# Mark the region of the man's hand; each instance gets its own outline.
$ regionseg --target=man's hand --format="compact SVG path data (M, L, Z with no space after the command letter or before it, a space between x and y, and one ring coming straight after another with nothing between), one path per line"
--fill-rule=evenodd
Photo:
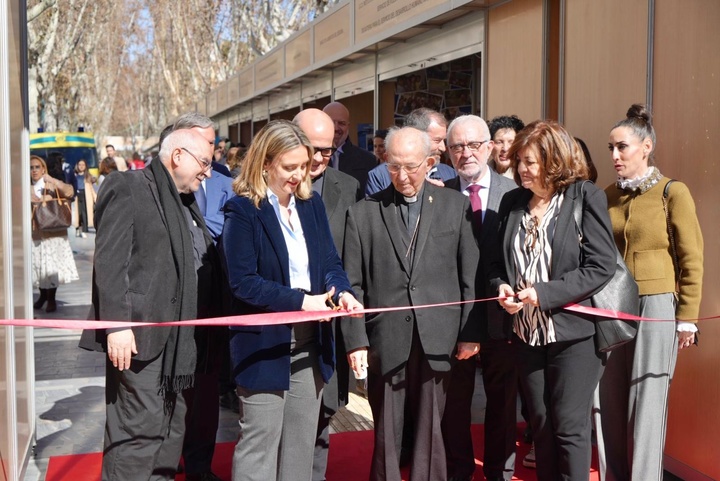
M439 179L426 178L426 180L427 182L439 187L444 187L445 185L443 181Z
M463 360L468 359L474 356L480 352L480 343L458 342L457 345L457 352L455 357L459 360Z
M361 310L365 307L349 292L343 292L338 301L339 307L344 310L349 311ZM351 317L362 317L362 314L350 314Z
M363 347L354 350L348 353L347 355L349 366L354 373L356 378L360 379L367 376L367 347Z
M107 350L108 356L113 365L121 371L130 368L132 358L132 354L137 354L137 350L133 331L129 329L119 331L107 334Z

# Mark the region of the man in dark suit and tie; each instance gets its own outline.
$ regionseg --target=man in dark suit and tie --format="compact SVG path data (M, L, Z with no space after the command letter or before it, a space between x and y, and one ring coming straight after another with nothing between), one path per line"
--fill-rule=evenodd
M348 137L350 122L350 114L347 108L341 102L332 102L325 106L323 110L332 120L334 124L334 145L337 149L330 161L330 166L357 179L360 184L363 193L364 192L368 176L368 172L376 166L378 162L374 155L370 152L356 146L352 144Z
M178 129L169 134L161 145L159 160L142 170L114 173L108 176L96 204L95 218L97 231L92 296L95 319L160 322L195 319L199 317L201 307L207 303L218 266L211 262L214 247L193 195L204 178L211 176L212 145L196 130ZM181 392L193 386L197 355L193 327L154 327L148 328L83 331L79 347L107 353L106 380L106 419L102 476L103 480L152 479L174 479L183 443L186 406Z
M319 109L305 109L296 115L293 121L307 136L315 151L310 167L310 175L314 192L321 196L325 207L334 243L338 252L342 252L347 209L362 197L359 183L356 179L335 169L327 168L333 153L334 124L331 118ZM320 409L313 467L313 481L324 481L329 447L329 429L330 419L339 407L347 404L349 371L342 335L339 326L340 320L333 320L336 345L336 367L332 377L324 389L322 403Z
M487 307L487 321L482 324L480 354L484 386L487 400L485 419L485 448L483 468L486 479L493 481L512 479L515 457L517 375L511 347L512 318L493 303ZM475 233L481 254L490 252L494 243L498 242L498 210L503 194L518 187L513 181L496 173L487 165L494 146L485 120L473 115L457 117L448 127L447 144L450 157L458 174L457 178L445 183L445 187L459 191L469 197ZM449 478L456 480L472 480L475 466L470 426L476 364L474 358L454 364L442 427L448 461ZM480 270L477 282L477 292L480 297L487 297L487 276Z
M345 270L358 297L367 308L408 306L474 300L479 251L473 233L468 199L457 192L427 183L424 178L432 165L431 140L427 134L415 128L392 129L386 139L391 186L351 207L348 212L344 250ZM445 451L439 425L443 414L451 367L456 361L473 357L479 350L479 308L472 303L460 305L384 312L342 321L342 328L351 369L358 375L368 368L368 393L375 423L375 443L370 476L372 480L400 481L399 458L406 399L412 416L414 443L410 477L416 481L443 481L447 478Z

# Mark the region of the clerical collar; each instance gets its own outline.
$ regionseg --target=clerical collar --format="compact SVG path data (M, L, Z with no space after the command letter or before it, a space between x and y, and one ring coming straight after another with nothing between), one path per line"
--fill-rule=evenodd
M423 190L424 189L424 185L419 189L421 190L414 195L409 197L405 196L396 190L397 198L399 202L406 204L412 204L416 202L421 199Z

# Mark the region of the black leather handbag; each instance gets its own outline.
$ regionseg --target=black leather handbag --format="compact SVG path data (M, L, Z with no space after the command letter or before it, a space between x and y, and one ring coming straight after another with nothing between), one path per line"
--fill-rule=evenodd
M639 312L639 290L637 284L616 247L615 246L616 258L615 273L611 279L605 284L601 290L591 297L592 307L630 314L637 316ZM638 325L637 321L631 321L622 319L597 316L595 326L596 326L595 339L597 351L608 352L634 339L637 333ZM574 218L582 238L582 208L584 201L584 181L580 187L579 201L574 204Z

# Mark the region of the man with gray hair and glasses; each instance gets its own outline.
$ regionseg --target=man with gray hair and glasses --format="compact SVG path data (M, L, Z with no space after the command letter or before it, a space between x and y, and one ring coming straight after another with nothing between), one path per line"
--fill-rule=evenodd
M203 180L211 175L212 145L198 132L191 128L176 129L163 140L158 160L143 170L111 173L105 181L96 205L95 220L97 230L92 288L93 318L99 320L116 320L154 322L177 321L196 319L216 286L207 280L215 279L216 266L210 262L214 248L193 195ZM84 330L79 347L107 353L106 370L106 419L102 476L103 481L138 479L174 479L183 444L186 405L181 393L194 385L197 355L194 327L164 327Z
M481 309L487 309L487 322L482 323L480 359L487 402L485 416L485 446L483 470L487 480L495 481L511 479L514 471L515 453L517 374L510 342L512 333L512 318L493 303L481 305ZM449 126L447 133L447 148L458 177L445 183L445 187L461 192L469 198L474 234L480 247L481 259L491 250L498 239L498 210L503 194L518 187L513 181L498 174L487 165L494 146L487 123L475 114L457 117ZM445 414L442 423L450 478L459 481L472 480L475 469L475 460L470 430L471 420L471 407L474 388L476 363L475 358L457 362L452 370ZM478 297L489 297L494 295L487 291L487 279L481 268L476 282Z

